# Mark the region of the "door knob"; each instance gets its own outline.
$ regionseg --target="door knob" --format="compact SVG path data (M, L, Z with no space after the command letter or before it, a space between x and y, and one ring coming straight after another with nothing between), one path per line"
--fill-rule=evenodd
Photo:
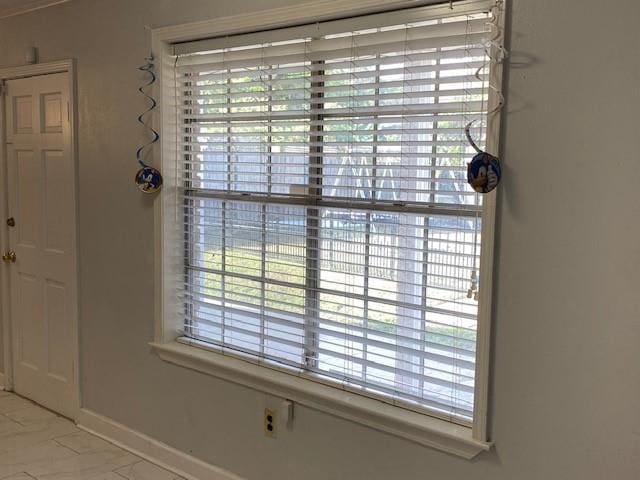
M15 263L17 258L16 253L13 251L8 251L2 255L2 260L6 262L8 262Z

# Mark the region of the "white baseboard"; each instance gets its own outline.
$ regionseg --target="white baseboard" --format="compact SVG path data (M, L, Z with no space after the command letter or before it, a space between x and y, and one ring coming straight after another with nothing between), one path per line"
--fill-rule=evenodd
M77 423L79 428L104 439L128 451L176 474L191 480L245 480L240 477L223 469L216 467L134 430L101 415L86 409L81 409L78 415Z

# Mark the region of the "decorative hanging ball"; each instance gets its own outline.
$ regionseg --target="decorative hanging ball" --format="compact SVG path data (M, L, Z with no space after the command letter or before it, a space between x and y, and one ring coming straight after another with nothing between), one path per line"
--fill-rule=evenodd
M501 178L501 169L499 159L493 155L481 150L475 143L472 138L470 132L470 128L474 121L472 121L465 126L465 133L469 143L478 153L473 158L467 167L467 180L476 193L488 193L495 189L499 183Z
M500 181L501 177L501 170L498 158L486 152L482 151L476 154L468 165L467 172L467 178L468 182L477 193L487 193L495 189Z
M160 190L163 183L162 176L158 170L150 166L145 166L136 173L135 182L139 190L145 193L154 193Z
M158 132L148 125L144 118L150 116L157 106L157 100L146 91L156 82L156 76L154 70L154 59L152 53L146 59L147 63L138 69L148 75L148 81L137 89L147 100L150 106L136 118L147 132L151 134L151 139L146 143L139 147L136 153L136 158L138 163L141 167L136 174L135 178L135 182L139 190L149 194L157 192L161 189L163 183L163 179L159 170L150 166L145 162L143 157L160 138Z

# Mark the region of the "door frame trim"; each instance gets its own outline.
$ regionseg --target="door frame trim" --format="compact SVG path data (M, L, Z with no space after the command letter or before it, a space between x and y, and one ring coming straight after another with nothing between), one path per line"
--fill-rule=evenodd
M68 73L69 83L69 96L71 148L70 154L73 168L74 186L72 190L73 202L75 206L74 219L75 234L73 238L74 244L72 248L74 278L72 284L74 298L72 315L72 354L74 366L73 371L75 390L74 421L80 409L81 402L79 348L79 278L78 205L77 197L78 187L77 98L76 59L66 59L51 62L29 65L0 68L0 84L8 80L60 73ZM0 372L0 389L13 390L13 381L12 320L10 308L9 268L0 268L0 300L2 304L0 311L0 318L2 333L4 372ZM6 120L6 98L3 93L0 97L0 186L7 186L7 177ZM7 188L3 188L4 192L0 196L0 221L8 217L8 195ZM4 251L9 247L8 230L3 221L0 225L0 248Z

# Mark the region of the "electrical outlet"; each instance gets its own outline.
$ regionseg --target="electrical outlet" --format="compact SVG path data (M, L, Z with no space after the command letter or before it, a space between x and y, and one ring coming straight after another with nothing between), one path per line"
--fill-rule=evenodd
M277 436L277 416L275 411L265 407L264 414L264 431L266 436L274 438Z

